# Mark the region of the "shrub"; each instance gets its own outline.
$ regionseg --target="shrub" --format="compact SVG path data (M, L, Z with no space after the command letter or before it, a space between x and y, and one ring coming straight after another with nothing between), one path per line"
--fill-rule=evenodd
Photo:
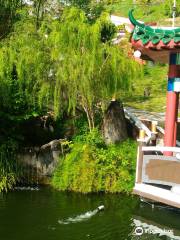
M0 192L3 191L7 191L12 188L15 184L18 178L17 169L16 155L17 147L16 143L12 140L9 140L0 145Z
M135 170L136 148L136 142L130 139L119 144L106 146L103 141L97 129L96 129L88 134L83 138L74 141L71 147L70 151L65 157L60 159L59 165L55 171L54 175L52 179L52 185L56 188L60 190L64 190L80 192L84 193L97 192L103 191L104 192L112 192L110 193L124 192L129 193L132 189L134 181Z

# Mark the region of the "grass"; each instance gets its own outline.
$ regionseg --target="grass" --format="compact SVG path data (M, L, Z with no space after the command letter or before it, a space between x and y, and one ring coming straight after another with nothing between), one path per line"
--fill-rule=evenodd
M154 3L147 5L136 1L136 5L135 3L134 5L132 0L117 0L113 1L109 1L109 4L106 5L106 10L110 12L112 14L119 16L128 17L128 13L130 9L134 8L135 10L135 16L136 18L146 22L157 22L158 25L167 25L171 26L172 22L171 21L167 21L172 15L172 9L171 11L172 4L171 2L166 0L164 1L157 1ZM176 26L178 26L180 19L178 18L177 17ZM177 7L179 13L180 11L180 5L178 3Z
M133 98L126 102L125 101L125 106L133 107L134 108L148 111L153 112L165 112L166 106L166 96L165 94L161 94L158 96L153 96L146 98L144 98L140 96L136 96L136 100L134 101L133 102Z
M136 80L132 85L132 90L130 94L122 97L124 104L138 109L150 111L155 112L165 112L166 100L167 76L168 68L166 65L159 65L149 66L148 65L144 67L144 76L141 78ZM144 91L149 91L150 95L151 96L144 96Z

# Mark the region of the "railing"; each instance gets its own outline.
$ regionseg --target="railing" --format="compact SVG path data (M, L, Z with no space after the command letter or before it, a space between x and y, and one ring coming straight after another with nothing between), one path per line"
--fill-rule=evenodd
M149 128L139 119L132 112L125 108L125 115L128 120L139 129L138 148L137 156L136 177L136 183L150 183L164 185L172 186L180 183L180 147L167 147L156 145L159 138L163 138L165 133L163 128L157 125L157 121L151 121L151 125ZM177 141L177 146L180 146L180 142Z
M156 129L157 125L157 121L152 121L151 130L139 119L130 111L128 109L124 108L125 116L129 121L139 129L142 134L143 141L147 144L152 140L153 142L156 138L157 132L156 133L157 127Z
M180 153L180 148L178 147L172 147L156 146L143 146L142 149L143 152L162 152L160 153L167 152Z
M179 147L175 147L153 146L146 146L146 143L142 141L139 141L138 152L137 156L136 177L136 183L150 183L171 186L173 186L177 184L180 184L180 149ZM166 156L167 151L168 152L172 152L172 156Z

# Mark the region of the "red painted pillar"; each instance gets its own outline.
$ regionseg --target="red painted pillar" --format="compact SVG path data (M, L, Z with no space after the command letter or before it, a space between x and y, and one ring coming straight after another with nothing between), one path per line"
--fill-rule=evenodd
M167 92L167 100L166 113L165 128L165 132L164 145L167 146L172 147L174 146L175 134L175 127L177 111L176 108L177 96L175 92L171 91L169 92ZM165 155L172 155L172 153L166 152Z
M177 131L178 117L178 113L179 99L179 93L176 93L176 113L175 120L174 135L174 144L172 145L176 146L177 135Z
M180 83L179 85L180 70L179 66L180 62L180 55L177 53L171 53L170 56L169 70L168 79L168 84L167 101L166 110L165 129L164 146L171 147L177 146L176 145L177 127L178 107L179 101ZM164 155L171 156L173 152L165 152Z

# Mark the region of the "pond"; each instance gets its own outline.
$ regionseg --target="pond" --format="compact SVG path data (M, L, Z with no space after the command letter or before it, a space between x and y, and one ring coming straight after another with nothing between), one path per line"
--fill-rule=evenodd
M65 240L84 240L88 239L101 240L149 239L180 239L180 213L176 210L168 208L164 206L154 206L150 204L142 202L136 197L117 194L98 194L84 195L72 193L63 193L50 188L20 188L6 194L0 194L0 240L56 240L60 239ZM104 204L105 208L103 211L98 211L97 207Z

